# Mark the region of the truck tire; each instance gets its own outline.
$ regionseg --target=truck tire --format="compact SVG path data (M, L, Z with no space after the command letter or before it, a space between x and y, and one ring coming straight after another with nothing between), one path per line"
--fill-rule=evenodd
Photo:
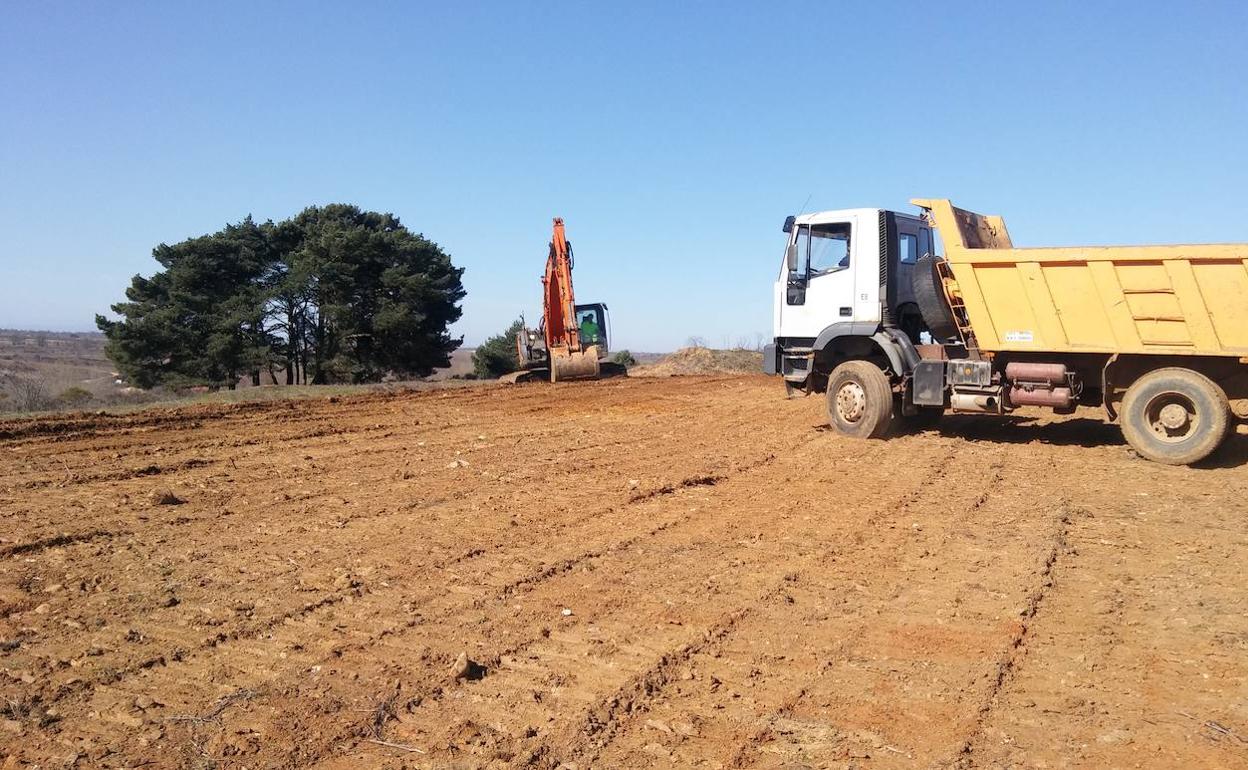
M859 438L884 438L892 425L894 399L887 375L878 366L866 361L855 360L845 362L836 367L829 377L827 392L829 424L842 434Z
M959 336L959 330L945 295L937 265L943 258L929 254L919 258L912 271L912 286L915 302L929 331L937 342L943 342L950 338Z
M1125 393L1120 412L1120 422L1124 436L1133 449L1143 457L1157 462L1175 465L1185 465L1195 463L1205 458L1218 448L1233 427L1228 400L1223 390L1206 376L1186 368L1170 367L1153 371L1136 380Z

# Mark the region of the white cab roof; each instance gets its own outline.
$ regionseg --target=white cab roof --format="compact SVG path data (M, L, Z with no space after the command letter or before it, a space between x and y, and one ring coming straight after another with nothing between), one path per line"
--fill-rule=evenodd
M864 218L877 218L881 210L877 208L855 208L851 209L830 210L800 215L795 218L795 225L806 225L843 222L855 217ZM895 212L898 216L913 220L918 220L918 215L899 212Z

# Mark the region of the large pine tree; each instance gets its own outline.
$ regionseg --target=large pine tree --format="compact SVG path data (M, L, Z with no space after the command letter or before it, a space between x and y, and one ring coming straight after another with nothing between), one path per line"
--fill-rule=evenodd
M262 370L286 369L286 382L374 382L386 375L423 376L449 364L449 356L462 342L449 336L448 326L461 316L462 272L436 244L406 229L396 217L339 204L306 210L290 221L257 225L249 218L215 233L168 246L161 243L152 253L164 269L149 279L136 275L126 293L127 301L112 306L120 321L97 316L97 325L108 336L107 352L128 380L141 387L201 385L231 387L245 374L258 384Z

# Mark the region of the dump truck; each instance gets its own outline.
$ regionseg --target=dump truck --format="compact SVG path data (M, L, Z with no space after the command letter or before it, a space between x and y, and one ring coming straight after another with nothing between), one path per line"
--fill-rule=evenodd
M542 277L542 319L537 329L523 327L516 336L516 355L521 369L500 379L513 383L541 380L552 382L581 379L591 379L623 373L623 367L605 360L609 353L609 312L605 303L576 304L572 278L575 260L571 242L567 240L564 219L555 217L545 270Z
M1167 464L1192 464L1209 456L1248 414L1248 244L1032 248L1015 248L1002 218L964 210L943 199L913 199L919 214L865 208L821 212L786 218L784 260L774 288L773 343L765 347L763 371L782 377L789 395L826 393L829 424L846 436L883 438L904 425L932 424L947 412L1002 415L1028 405L1070 414L1079 406L1098 407L1107 421L1119 424L1128 443L1140 456Z

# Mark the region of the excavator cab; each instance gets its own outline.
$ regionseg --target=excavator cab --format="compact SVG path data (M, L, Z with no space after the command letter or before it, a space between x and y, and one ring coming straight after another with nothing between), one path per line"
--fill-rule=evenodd
M583 346L595 345L598 349L598 358L605 358L609 353L608 309L604 303L595 303L575 306L575 317L579 332L580 341Z

